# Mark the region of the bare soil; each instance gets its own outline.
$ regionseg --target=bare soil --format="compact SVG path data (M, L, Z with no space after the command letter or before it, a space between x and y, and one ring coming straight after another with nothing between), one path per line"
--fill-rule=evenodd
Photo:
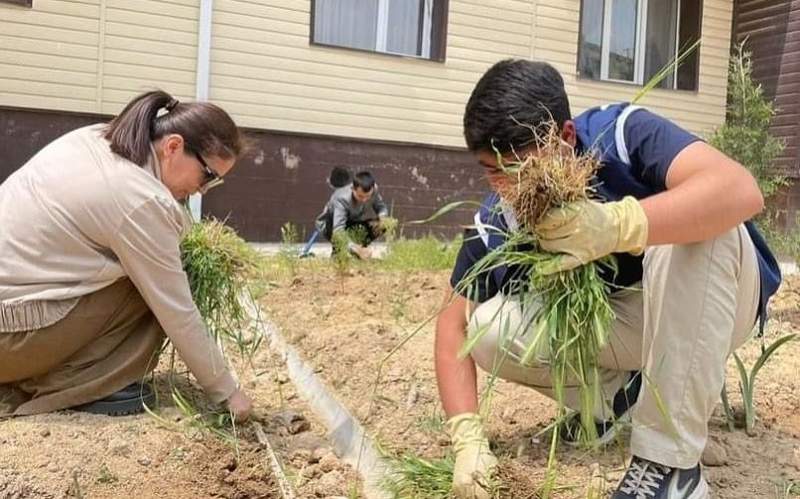
M272 281L262 303L287 338L389 453L411 452L428 457L443 456L448 450L432 366L433 318L444 298L449 272L388 272L375 265L358 265L350 274L340 278L331 267L314 262L300 264L293 274ZM239 428L237 447L197 427L169 401L164 358L155 378L162 398L157 418L147 415L112 418L68 411L59 413L0 421L0 499L51 498L277 498L281 496L264 451L249 425ZM764 367L758 381L756 399L759 418L754 437L740 429L728 433L720 413L711 422L711 439L716 465L705 468L716 498L786 498L787 485L800 482L800 341L788 344ZM260 418L300 497L361 497L357 475L332 454L323 425L315 419L265 348L253 360L254 370L238 363L241 380L259 402ZM503 464L509 498L531 498L544 477L548 438L536 435L553 420L554 404L534 391L501 381L494 388L489 433ZM623 444L599 454L559 447L560 497L584 497L590 482L610 490L620 478L627 458ZM800 278L789 278L774 303L766 340L770 342L784 334L800 330ZM753 364L761 344L755 339L739 351L747 365ZM733 406L740 407L734 363L729 364L729 382ZM288 413L305 419L307 426L280 423ZM197 387L185 380L182 389L202 400Z
M343 276L319 262L300 265L291 276L276 280L261 304L289 341L317 371L329 387L364 424L384 449L393 454L413 453L427 457L439 457L448 451L448 441L442 430L442 417L432 365L434 318L445 297L449 272L388 272L376 264L358 264ZM710 422L711 439L705 458L711 465L705 471L716 498L784 498L790 484L800 482L800 341L794 341L780 349L759 375L756 391L756 405L759 416L754 437L741 430L726 431L721 409ZM549 443L548 435L537 436L553 419L556 404L528 388L501 381L495 386L488 432L511 479L507 497L532 497L543 478ZM563 447L558 448L560 497L585 497L589 484L609 490L614 489L626 466L626 440L601 452L590 452ZM800 278L789 278L773 303L772 318L764 341L768 343L787 333L800 331ZM727 374L730 397L735 408L742 406L738 391L738 376L732 360ZM746 365L752 365L760 351L760 340L754 339L738 351Z
M159 394L158 417L147 415L112 417L69 411L0 421L0 499L119 498L125 497L171 499L221 498L231 499L276 499L282 496L267 453L257 436L251 422L236 428L236 444L197 426L195 419L180 411L171 401L166 374L168 355L164 355L155 377ZM357 474L334 455L326 438L326 428L318 422L295 392L287 376L263 347L253 360L254 370L237 361L240 378L257 402L256 417L283 465L298 498L321 498L360 495L360 485ZM210 411L203 393L183 375L177 383L180 389L199 408Z

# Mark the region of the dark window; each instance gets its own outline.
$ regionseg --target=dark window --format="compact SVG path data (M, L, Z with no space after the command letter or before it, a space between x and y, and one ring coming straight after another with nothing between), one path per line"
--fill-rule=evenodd
M28 7L32 7L32 0L0 0L0 3L7 3L25 6Z
M583 78L599 80L625 82L643 85L649 81L688 47L700 38L701 30L702 8L701 0L582 0L578 62L578 74ZM673 71L663 79L658 87L670 89L697 90L699 59L696 51L678 67L677 74Z
M312 15L311 40L314 44L335 46L391 54L409 56L443 61L445 52L447 0L312 0Z

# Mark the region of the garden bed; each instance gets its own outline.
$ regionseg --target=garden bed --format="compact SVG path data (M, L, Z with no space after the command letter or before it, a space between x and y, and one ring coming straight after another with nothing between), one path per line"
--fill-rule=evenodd
M0 499L112 498L125 497L172 499L220 498L239 499L281 499L280 484L270 464L269 454L250 421L237 429L235 443L194 423L193 418L173 405L168 387L167 355L163 355L155 376L160 400L155 415L109 417L69 411L0 421ZM285 467L285 474L297 498L360 497L360 482L356 473L335 456L327 439L327 429L316 419L297 393L277 360L263 346L253 360L254 370L235 360L241 380L256 401L256 417L271 446ZM192 404L205 411L205 398L197 387L184 376L179 376L177 385Z
M348 407L385 451L391 455L414 454L430 458L445 456L449 449L442 427L442 418L433 369L433 317L445 299L449 270L388 269L379 262L359 263L340 273L324 260L294 264L290 273L274 279L262 305L287 339L315 369L334 394ZM800 485L800 461L800 340L784 346L761 371L756 388L756 405L760 418L753 438L741 431L727 432L721 410L712 418L709 462L721 465L706 467L706 474L718 498L789 497ZM535 436L553 421L555 403L531 390L501 381L495 386L488 432L513 479L507 497L531 497L544 475L549 439ZM625 448L613 447L601 454L560 447L559 452L559 497L584 497L592 475L608 490L616 485L625 467ZM773 318L767 333L767 342L800 328L800 280L791 277L774 301ZM732 361L729 366L728 383L734 408L742 404L737 390L738 376ZM754 339L739 351L746 366L752 365L760 350L759 341Z

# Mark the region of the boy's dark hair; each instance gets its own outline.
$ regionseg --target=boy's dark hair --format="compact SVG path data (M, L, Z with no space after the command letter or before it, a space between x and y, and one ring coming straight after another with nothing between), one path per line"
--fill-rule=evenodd
M352 179L350 171L346 167L340 166L335 166L331 171L328 180L328 182L332 188L340 188L345 186L349 184Z
M352 184L354 188L360 188L364 192L371 192L375 185L375 180L373 176L369 171L364 170L357 173L353 178Z
M560 127L571 118L569 103L563 79L557 70L548 63L516 59L506 59L495 64L483 75L474 88L466 107L463 120L464 134L468 149L473 152L492 151L494 147L503 153L528 146L534 139L530 126L538 131L552 120Z

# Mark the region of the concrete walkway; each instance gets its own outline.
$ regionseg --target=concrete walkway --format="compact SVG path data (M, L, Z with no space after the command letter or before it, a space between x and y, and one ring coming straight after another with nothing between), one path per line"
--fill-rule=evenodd
M250 243L254 248L263 253L269 255L276 255L282 250L286 248L286 245L279 243ZM331 243L316 243L312 246L311 253L318 258L329 258L331 253L332 247ZM383 242L375 242L369 246L373 251L373 256L377 258L381 258L386 255L387 245ZM303 248L305 244L295 244L290 246L293 251L298 254Z

